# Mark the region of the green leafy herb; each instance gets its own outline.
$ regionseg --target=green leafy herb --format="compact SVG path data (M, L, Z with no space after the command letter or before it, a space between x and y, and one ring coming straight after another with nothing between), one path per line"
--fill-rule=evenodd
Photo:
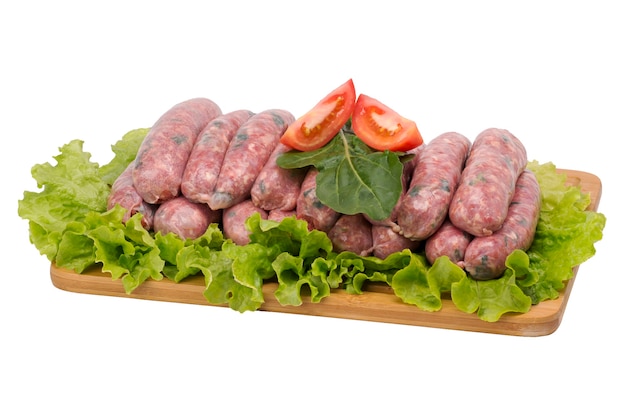
M317 150L305 152L292 151L280 156L277 161L278 165L287 169L315 166L319 171L316 181L316 194L321 202L336 211L345 214L363 213L375 220L382 220L389 217L402 192L402 185L401 181L403 166L398 154L389 151L375 152L352 133L341 130L327 145Z
M136 156L138 145L143 139L148 129L137 129L126 133L112 148L116 155L110 163L102 167L91 161L91 154L83 150L84 141L74 140L59 148L60 154L54 157L57 162L55 166L48 163L35 165L31 171L32 175L41 191L37 192L25 191L23 199L18 201L18 215L29 221L30 239L37 249L51 261L56 260L65 231L73 230L73 238L67 236L63 244L66 249L81 248L80 244L84 239L84 226L73 222L83 222L88 213L105 211L111 183ZM71 263L67 258L72 256L64 253L59 257ZM89 249L86 247L78 251L84 256ZM87 265L88 261L78 263Z
M148 128L139 128L126 133L120 140L111 146L114 153L114 157L110 162L99 169L99 174L104 182L105 182L111 186L120 174L135 158L139 148L143 140L150 129Z

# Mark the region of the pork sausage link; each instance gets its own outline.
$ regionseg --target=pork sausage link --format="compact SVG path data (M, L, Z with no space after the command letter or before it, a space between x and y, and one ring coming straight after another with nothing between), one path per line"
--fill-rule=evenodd
M226 152L230 142L241 125L254 114L248 110L237 110L217 117L208 123L199 135L188 159L184 172L181 185L181 193L192 201L197 202L208 203L210 195L214 190Z
M139 148L133 173L133 180L137 191L147 203L159 203L178 196L186 163L199 133L211 120L221 114L221 110L217 104L207 98L195 98L180 103L174 106L160 117L147 134Z
M213 210L226 208L249 198L252 187L261 170L266 163L288 125L295 120L293 115L287 111L278 109L272 109L256 114L246 121L238 130L235 136L230 143L223 162L214 192L211 196L208 203Z
M328 236L333 244L333 251L338 252L348 251L361 256L368 256L372 250L372 225L362 214L348 215L343 214L339 218L328 232Z
M405 249L409 249L413 251L417 250L422 243L419 241L411 240L401 235L394 230L393 227L381 225L372 225L372 233L373 255L381 259L384 259L393 253L401 251Z
M457 132L448 132L440 135L425 145L415 158L413 174L407 192L403 195L397 214L397 222L402 235L412 240L424 240L435 232L447 218L449 206L460 180L462 171L471 145L470 140Z
M430 264L434 263L436 259L442 256L446 256L454 263L463 269L466 249L473 237L474 236L454 226L447 218L439 229L425 241L425 255Z
M279 222L288 217L296 217L296 213L295 209L293 210L285 210L275 209L277 210L272 210L268 212L268 216L267 219Z
M138 212L143 216L141 222L143 227L147 230L151 230L153 226L154 214L156 209L156 205L146 203L137 192L133 183L132 173L134 168L134 163L128 164L128 166L113 183L107 201L107 208L111 209L117 204L126 209L123 221L126 222L130 217Z
M455 226L475 236L487 236L499 229L504 221L515 190L515 185L519 176L526 166L527 162L526 150L521 142L512 134L508 130L491 128L480 133L473 143L462 174L460 183L455 193L450 206L449 213L450 219Z
M268 211L273 210L293 210L295 209L302 182L307 171L307 168L291 169L286 169L278 166L276 162L277 158L284 153L293 149L279 142L276 147L254 182L251 192L251 198L254 204Z
M536 178L533 172L529 170L524 170L517 181L514 195L505 220L501 228L490 236L482 237L475 237L469 244L465 253L464 266L469 275L476 279L485 280L499 277L506 270L505 261L508 255L516 249L527 250L533 241L541 209L541 192Z
M182 195L160 204L156 211L154 219L154 230L164 235L171 232L183 239L194 239L199 237L205 233L210 224L219 222L221 218L221 212L212 210L205 204L192 202Z
M262 219L267 219L268 215L266 211L254 205L250 199L247 199L223 210L222 222L223 226L224 237L231 239L235 244L242 245L247 245L250 241L250 232L247 228L245 222L251 215L258 212Z
M319 172L315 167L310 167L303 181L296 205L296 217L307 222L309 230L317 229L321 231L328 232L339 218L341 214L322 203L317 196L316 191L316 178Z

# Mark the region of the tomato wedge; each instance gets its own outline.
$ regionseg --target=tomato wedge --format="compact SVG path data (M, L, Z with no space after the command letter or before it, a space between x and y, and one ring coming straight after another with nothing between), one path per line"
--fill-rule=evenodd
M382 151L386 150L395 151L407 151L416 147L422 144L423 140L415 122L403 117L396 112L377 100L361 93L356 102L352 118L352 128L357 137L370 147Z
M356 98L356 93L352 79L349 80L331 92L325 97L313 108L290 125L282 136L280 140L283 144L300 151L309 151L317 149L328 143L339 131L344 126L351 116L354 109Z

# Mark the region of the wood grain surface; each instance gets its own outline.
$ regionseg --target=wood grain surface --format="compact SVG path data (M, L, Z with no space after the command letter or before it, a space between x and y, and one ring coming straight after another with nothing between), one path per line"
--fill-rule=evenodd
M263 291L265 302L259 310L266 311L399 324L520 336L542 336L551 334L558 328L562 320L570 293L578 271L577 266L574 270L574 277L568 280L558 299L545 301L533 306L527 314L507 313L494 323L483 321L474 314L465 313L457 309L449 298L442 300L443 305L440 311L434 312L421 311L418 307L403 303L386 284L368 283L364 288L364 293L359 295L351 295L340 289L331 290L331 295L314 304L303 295L303 304L299 306L282 306L273 295L278 283L269 281L264 284ZM148 280L130 294L125 293L121 280L115 280L95 267L81 274L65 269L59 268L52 263L50 272L53 285L59 289L79 293L194 304L221 307L209 304L203 295L204 280L202 276L190 277L178 283L165 279L160 281ZM580 186L582 191L590 194L591 203L587 210L597 211L602 193L601 180L593 174L576 170L560 169L558 171L567 175L567 184Z

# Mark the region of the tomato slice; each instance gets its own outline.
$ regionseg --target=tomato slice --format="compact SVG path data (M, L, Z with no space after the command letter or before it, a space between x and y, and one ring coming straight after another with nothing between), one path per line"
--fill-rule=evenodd
M382 151L386 150L395 151L408 151L422 144L423 140L415 122L403 117L393 110L375 99L361 93L356 102L352 118L352 128L357 137L372 148Z
M281 138L280 141L284 144L300 151L309 151L317 149L328 143L339 131L344 126L351 116L354 109L356 98L356 93L352 79L349 80L331 92L325 97L313 108L290 125Z

